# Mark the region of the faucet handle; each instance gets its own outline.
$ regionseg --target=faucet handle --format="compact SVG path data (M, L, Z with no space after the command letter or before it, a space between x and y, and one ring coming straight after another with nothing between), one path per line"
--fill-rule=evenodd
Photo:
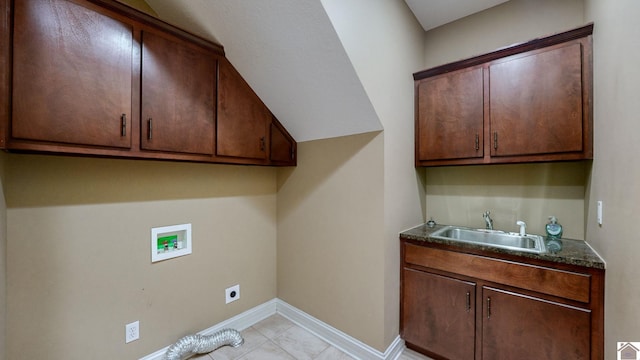
M493 230L493 221L490 216L490 210L489 212L488 210L483 213L483 217L485 221L486 229L491 230Z
M515 223L520 227L519 234L520 232L520 236L525 236L526 234L526 223L523 221L519 220Z

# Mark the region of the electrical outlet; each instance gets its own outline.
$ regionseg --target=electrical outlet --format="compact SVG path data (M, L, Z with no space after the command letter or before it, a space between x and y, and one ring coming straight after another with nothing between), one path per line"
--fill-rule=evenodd
M135 321L135 322L127 324L125 327L125 343L128 343L139 339L139 321Z
M225 303L227 304L234 301L238 300L240 297L240 285L235 285L231 287L230 287L225 290Z

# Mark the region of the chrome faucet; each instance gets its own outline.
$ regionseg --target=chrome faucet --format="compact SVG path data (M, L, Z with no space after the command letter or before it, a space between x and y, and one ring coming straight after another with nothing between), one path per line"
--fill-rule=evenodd
M518 220L515 224L519 226L519 232L520 236L525 236L526 234L526 223L523 221Z
M491 230L493 230L493 221L490 217L490 211L487 210L487 211L483 213L483 217L485 221L486 227L486 229Z

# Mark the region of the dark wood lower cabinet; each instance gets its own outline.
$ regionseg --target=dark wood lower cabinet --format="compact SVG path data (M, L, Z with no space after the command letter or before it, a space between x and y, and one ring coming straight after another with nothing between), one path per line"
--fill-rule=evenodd
M483 287L483 294L482 359L590 359L591 311L551 301L490 287Z
M403 319L405 341L415 344L429 344L429 349L432 354L438 354L446 358L455 359L474 359L475 321L475 301L476 287L474 283L411 269L405 269L403 274L404 278L404 310Z
M565 359L603 360L604 356L604 270L564 264L544 264L540 261L530 260L519 262L513 257L505 259L454 251L450 249L412 244L402 240L402 249L400 333L408 347L436 359L462 360Z

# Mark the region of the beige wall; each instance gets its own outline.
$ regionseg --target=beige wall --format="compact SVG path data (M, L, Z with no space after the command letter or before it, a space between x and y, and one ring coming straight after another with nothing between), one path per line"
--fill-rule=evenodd
M0 152L0 360L6 360L6 326L7 322L6 309L6 302L7 298L6 287L6 243L6 222L7 218L6 213L6 204L4 194L4 190L5 180L4 171L6 156L4 152Z
M8 308L7 359L82 359L89 355L101 359L130 359L144 356L172 343L182 336L202 330L276 297L276 172L271 168L164 162L10 154L6 163L5 195L7 200L7 304ZM191 223L193 228L193 254L153 264L150 258L150 232L152 227ZM124 325L140 319L141 340L124 344ZM242 299L228 305L224 305L224 289L237 283L241 285Z
M411 74L421 68L423 57L423 31L404 3L400 1L349 1L323 0L323 4L384 128L384 134L367 134L336 139L316 141L299 144L299 165L295 170L280 170L278 201L278 293L279 297L381 351L385 350L398 335L399 312L399 232L422 222L424 205L423 182L413 164L413 135L413 82Z
M512 0L497 6L446 25L427 31L425 37L425 69L435 66L481 54L506 46L527 41L539 37L571 29L585 24L584 15L584 0Z
M637 257L640 252L640 236L636 226L640 212L640 143L637 138L640 127L637 108L638 96L640 92L640 49L637 45L640 34L640 24L637 18L640 13L640 3L634 0L614 1L586 0L587 19L594 22L594 105L595 144L593 167L589 190L587 220L587 238L607 261L605 304L605 337L606 359L616 359L616 341L640 341L640 324L638 320L638 305L640 301L640 272ZM603 226L597 225L595 212L597 200L603 201Z
M558 163L553 165L543 164L426 168L426 218L433 217L438 223L484 227L482 212L490 209L496 229L517 231L516 219L527 222L529 232L543 234L548 216L555 215L563 225L566 237L584 239L585 218L585 189L590 169L590 163ZM583 0L512 0L501 5L427 32L425 38L425 68L431 67L476 55L502 47L585 25Z
M510 231L518 231L517 220L524 220L527 224L527 232L537 234L545 234L545 225L551 215L555 215L563 226L565 238L584 239L584 225L585 183L591 165L587 162L478 166L471 167L461 166L454 167L430 168L426 170L427 217L433 217L438 223L461 225L484 228L485 224L482 213L490 209L495 228Z
M278 175L278 267L278 297L286 302L368 344L380 348L382 343L384 291L383 216L383 136L378 133L360 135L300 143L298 147L298 166L293 169L280 169Z

